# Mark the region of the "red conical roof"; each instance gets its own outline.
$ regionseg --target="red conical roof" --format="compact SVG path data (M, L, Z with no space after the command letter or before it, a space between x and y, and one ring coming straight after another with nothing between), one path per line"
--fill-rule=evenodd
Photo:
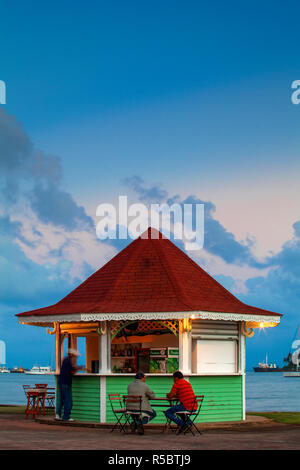
M20 317L51 315L96 313L173 312L190 312L195 311L220 312L255 315L281 315L276 313L249 306L241 302L214 279L182 251L155 229L149 229L143 235L135 240L69 294L56 304L51 306L19 314Z

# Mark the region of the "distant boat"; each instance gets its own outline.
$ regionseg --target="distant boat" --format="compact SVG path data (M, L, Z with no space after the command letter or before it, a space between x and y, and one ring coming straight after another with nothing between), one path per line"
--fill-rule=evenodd
M284 377L300 377L300 371L288 371L290 372L285 372L283 373Z
M284 372L284 377L300 377L300 351L298 347L300 340L300 325L298 325L295 336L292 343L288 356L284 361L288 361L291 366L289 370Z
M10 370L8 369L4 366L0 366L0 373L10 373Z
M279 367L274 363L268 363L268 357L266 354L266 361L258 364L258 366L252 368L256 372L283 372L286 377L298 376L298 369L300 372L300 355L297 350L293 352L293 348L291 346L289 353L287 357L283 359L283 362L287 364ZM295 340L300 340L300 325L298 325L295 336L293 342L293 344ZM295 361L295 354L299 354L298 355ZM298 360L298 365L296 364Z
M300 377L300 351L298 347L298 345L300 341L300 325L298 325L294 339L288 357L289 362L293 365L293 370L287 371L283 373L284 377ZM293 347L294 342L297 345Z
M12 373L24 373L24 369L20 366L19 368L17 367L15 367L9 371Z
M276 364L277 363L268 363L268 356L266 353L266 357L265 362L260 362L257 367L253 367L253 370L256 372L279 372L283 371L283 368L278 367Z
M54 371L52 371L50 366L42 366L40 367L36 365L34 366L33 366L31 370L25 371L25 374L34 375L50 375L54 374Z

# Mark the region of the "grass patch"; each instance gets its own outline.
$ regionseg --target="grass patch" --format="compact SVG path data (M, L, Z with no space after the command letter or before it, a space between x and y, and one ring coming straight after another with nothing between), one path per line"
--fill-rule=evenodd
M10 405L0 405L0 415L3 414L23 414L25 415L26 406ZM54 415L54 409L48 409L46 408L45 412L47 416L52 415Z
M24 406L8 406L2 405L4 406L0 406L0 414L24 414L25 412L26 407Z
M274 420L275 422L287 424L299 424L300 426L300 412L250 412L246 415L261 416Z

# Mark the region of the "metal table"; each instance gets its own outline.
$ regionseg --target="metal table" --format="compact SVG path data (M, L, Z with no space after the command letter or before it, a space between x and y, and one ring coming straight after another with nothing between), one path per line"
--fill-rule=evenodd
M150 402L153 407L168 408L175 405L178 401L178 399L176 398L172 398L172 399L165 397L157 397L150 399ZM171 422L167 419L166 422L162 431L162 433L167 434L171 428ZM156 402L160 402L161 403L156 403Z

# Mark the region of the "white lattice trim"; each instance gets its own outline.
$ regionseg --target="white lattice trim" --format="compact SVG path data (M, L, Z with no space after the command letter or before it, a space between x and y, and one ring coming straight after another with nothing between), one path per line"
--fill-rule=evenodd
M151 312L129 313L92 313L70 314L58 315L18 317L19 324L20 323L43 324L57 322L87 322L94 321L117 320L155 320L176 319L193 318L214 320L237 321L255 322L278 323L280 322L280 316L266 315L263 314L259 315L248 314L228 313L197 311L190 311L188 312Z

